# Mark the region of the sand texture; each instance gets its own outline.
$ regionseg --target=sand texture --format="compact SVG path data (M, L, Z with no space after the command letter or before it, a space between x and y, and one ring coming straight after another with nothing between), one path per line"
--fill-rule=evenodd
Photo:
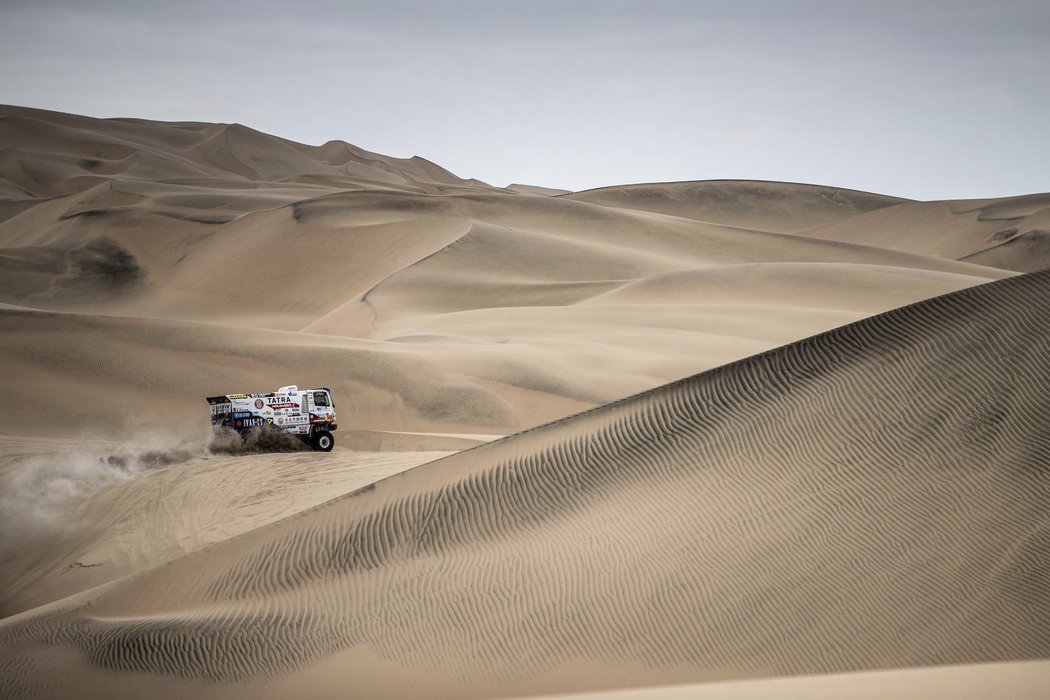
M821 185L727 180L627 185L575 193L534 185L499 187L459 177L424 159L383 156L337 140L311 147L235 125L93 118L0 106L0 349L5 411L0 446L0 697L495 698L619 691L625 697L1033 697L1050 684L1050 432L1050 268L1048 195L925 203ZM206 395L291 385L331 387L340 417L335 452L211 453Z
M1050 267L1050 195L1035 194L991 200L961 200L938 202L914 202L872 211L847 220L806 230L802 235L865 244L903 251L967 261L999 268L1024 272L1036 271Z
M387 451L383 452L339 451L319 463L314 454L306 451L277 454L214 455L204 448L204 443L119 445L81 440L62 443L7 438L1 442L0 477L10 489L0 500L5 516L5 539L0 558L8 566L0 567L0 617L11 615L154 566L292 514L405 469L442 457L449 452ZM80 498L73 509L61 487L73 488Z
M166 565L7 621L0 628L8 695L41 691L102 696L122 686L155 695L285 694L292 686L335 695L348 683L367 697L479 697L618 685L709 680L1042 658L1050 651L1050 540L1046 538L1049 438L1043 429L1050 406L1050 359L1040 346L1050 326L1050 273L1038 273L973 288L890 312L387 478L370 487Z
M1049 661L1005 663L823 675L744 681L665 686L613 691L543 696L545 700L830 700L869 700L939 698L952 698L960 700L986 700L990 698L1010 698L1014 700L1041 700L1046 697L1046 683L1050 668Z
M614 207L661 213L703 221L751 227L769 231L792 232L848 219L863 213L890 207L910 201L899 198L845 189L791 183L718 180L710 181L632 184L594 189L566 195L572 199Z
M275 384L325 384L339 391L346 423L359 431L502 435L589 408L894 307L1014 274L991 267L886 247L798 235L796 230L895 207L895 198L816 186L741 182L653 185L648 189L695 200L706 220L582 201L461 179L423 160L381 157L341 142L308 147L234 125L91 119L22 108L0 107L1 181L7 183L0 237L0 362L13 369L8 400L23 406L47 389L53 422L118 436L140 417L152 428L159 412L180 429L198 424L199 397L219 391L256 390ZM31 412L18 412L8 425L18 434L49 431Z

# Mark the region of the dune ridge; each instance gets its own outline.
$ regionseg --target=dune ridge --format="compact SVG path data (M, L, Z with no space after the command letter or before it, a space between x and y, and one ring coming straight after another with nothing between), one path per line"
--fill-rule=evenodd
M532 185L489 186L419 158L392 158L338 140L311 147L234 124L89 118L18 107L0 107L0 357L10 411L0 437L0 616L0 694L4 697L499 697L677 686L681 693L803 694L871 686L918 696L920 688L1022 688L1045 673L1047 650L1047 368L1048 279L1046 251L1048 195L925 203L822 185L731 180L625 185L574 193ZM335 453L214 457L202 452L206 394L271 389L291 383L332 387L341 417ZM987 663L993 684L966 683ZM142 448L151 433L175 451Z
M159 122L131 119L100 119L24 107L0 105L0 169L10 198L49 197L82 191L114 177L133 180L191 183L234 181L298 182L315 185L333 185L343 190L358 187L399 189L416 192L461 188L490 187L475 180L464 180L437 165L420 157L394 158L373 153L341 141L330 141L320 146L310 146L265 134L240 124L216 124L192 122Z
M339 141L308 147L235 125L90 118L5 106L0 111L0 179L11 184L0 207L0 323L8 332L0 343L1 361L18 370L9 390L12 402L26 406L43 390L49 391L54 419L99 433L123 435L153 421L184 430L199 420L198 397L237 387L248 391L293 382L331 385L348 423L368 446L394 431L410 449L441 449L449 439L424 440L431 433L504 435L914 301L1008 276L1014 272L925 254L804 235L796 229L895 208L893 198L815 186L736 181L651 185L645 190L710 209L715 222L515 188L503 190L452 175L419 159L391 159ZM25 411L9 427L18 434L47 435L52 428Z
M852 218L802 231L802 235L830 240L848 241L908 252L966 261L1021 272L1042 270L1050 266L1050 199L1043 193L996 199L910 202L867 212Z
M859 214L892 206L908 201L902 198L828 186L786 182L730 180L705 180L688 182L643 183L605 187L565 194L566 198L614 207L668 214L708 222L742 225L768 231L792 232L850 218Z
M293 686L336 695L348 686L375 697L479 697L647 684L1045 658L1050 644L1050 544L1045 499L1050 438L1042 429L1050 400L1050 362L1040 345L1050 327L1050 272L997 281L901 308L416 468L168 565L0 623L5 691L13 696L45 687L87 697L114 687L147 689L158 697L193 689L210 698L245 692L276 697ZM603 675L565 678L564 669L576 666Z

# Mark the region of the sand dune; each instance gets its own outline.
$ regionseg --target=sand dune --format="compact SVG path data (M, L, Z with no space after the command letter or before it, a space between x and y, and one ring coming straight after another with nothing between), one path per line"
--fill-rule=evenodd
M727 180L690 182L650 183L614 186L567 194L567 198L613 207L655 212L710 222L744 226L768 231L793 232L853 217L859 214L895 205L907 201L900 198L840 188L792 183Z
M859 700L950 698L961 700L985 700L989 698L1010 698L1016 700L1040 700L1046 696L1046 682L1050 674L1050 662L1044 661L1021 662L926 668L743 681L669 686L565 695L544 695L546 700L720 700L840 700L844 698Z
M320 146L308 146L265 134L239 124L162 123L131 119L97 119L22 107L0 106L0 152L0 170L8 197L47 197L82 191L113 178L144 181L189 181L196 184L230 181L300 182L348 189L361 188L398 189L417 192L488 186L476 181L461 179L435 164L418 157L404 159L378 155L340 141L330 141Z
M0 107L0 355L7 412L0 440L0 696L500 697L621 688L659 695L658 684L688 683L681 693L809 694L873 683L885 689L956 688L981 664L1047 657L1045 359L1050 273L1016 274L1046 267L1047 195L961 202L918 202L825 186L739 181L633 184L572 194L528 184L499 188L457 176L422 158L389 158L340 141L306 146L237 125L89 118L17 107ZM335 453L215 456L205 452L205 394L272 389L288 383L331 386L341 416ZM1011 690L1046 675L1045 664L995 665L989 676Z
M145 434L117 443L82 438L57 444L14 438L1 438L0 475L0 522L7 538L0 550L0 617L20 612L149 568L287 516L410 467L444 456L447 452L353 452L341 449L319 464L311 452L265 455L213 455L206 450L207 437L193 434L178 441L165 434Z
M553 196L571 193L567 190L526 184L513 183L504 188L510 191L526 194Z
M1050 364L1038 344L1050 325L1050 273L1035 273L958 292L881 315L412 470L170 564L0 623L4 680L9 694L43 691L88 697L123 691L162 697L193 692L205 697L345 694L347 688L367 697L483 697L605 687L1044 658L1050 648L1045 493L1049 446L1042 427L1050 402Z
M705 221L801 235L968 262L1020 272L1038 271L1050 267L1050 195L1036 194L997 199L920 202L829 187L786 183L758 183L742 181L706 181L686 183L660 183L618 186L568 194L567 198L620 208L655 212Z
M745 224L776 218L789 229L896 202L886 197L775 183L691 183L678 194L719 209L731 225L484 186L415 160L391 159L333 142L313 148L235 126L94 119L7 107L0 125L0 141L19 165L5 174L22 193L0 225L0 304L64 313L48 316L10 309L0 320L7 332L0 353L21 374L8 390L22 402L48 387L56 419L114 434L129 430L133 405L146 422L194 421L199 396L234 387L316 382L335 387L358 436L408 433L507 434L904 304L1010 275L994 268L865 245L751 229ZM111 157L123 163L84 181L83 166L77 159ZM12 430L48 430L28 412L15 418ZM43 169L40 153L63 156Z
M1030 272L1050 267L1050 197L1044 193L991 200L962 200L939 202L911 202L873 211L843 221L803 231L806 236L858 243L914 253L967 261L1022 272Z
M42 396L49 397L46 422L33 411L19 411L7 421L7 429L18 434L65 434L87 428L109 437L133 435L142 430L180 430L201 424L203 397L217 390L265 388L292 372L304 386L330 385L337 390L337 405L344 412L347 429L417 430L462 433L465 424L479 429L474 432L501 432L505 426L527 421L497 395L456 374L454 366L468 366L470 357L457 358L448 352L445 362L416 353L381 350L372 342L323 335L305 339L300 334L262 329L233 328L218 324L9 309L0 310L0 354L13 379L8 388L13 403L32 406ZM577 404L562 405L569 411Z
M333 386L348 428L361 431L390 430L502 434L621 397L704 368L716 366L923 296L930 296L986 281L972 276L884 267L785 264L719 268L708 272L669 273L635 284L546 286L539 290L547 306L496 307L499 288L488 297L491 308L413 315L412 289L402 290L402 305L376 292L375 338L365 339L183 321L14 308L0 309L0 357L13 374L6 393L15 405L30 405L41 395L49 396L47 423L30 410L8 417L8 430L50 435L55 425L81 427L112 435L164 427L181 429L201 422L201 397L222 390L272 386L291 374L302 384ZM576 294L579 304L551 306L554 294ZM747 294L761 284L764 295ZM456 301L450 293L440 303Z

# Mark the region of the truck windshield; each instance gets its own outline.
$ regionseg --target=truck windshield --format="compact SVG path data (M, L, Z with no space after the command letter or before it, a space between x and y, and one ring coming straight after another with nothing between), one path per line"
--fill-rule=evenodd
M326 392L321 391L313 392L314 402L315 406L323 406L325 407L330 406L329 398Z

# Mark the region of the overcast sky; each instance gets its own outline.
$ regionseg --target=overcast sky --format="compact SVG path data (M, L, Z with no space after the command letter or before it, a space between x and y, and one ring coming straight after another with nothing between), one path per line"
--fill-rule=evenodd
M809 1L668 2L501 0L326 2L0 1L0 102L97 116L233 122L313 145L337 138L391 156L421 155L457 173L499 185L521 182L576 190L630 182L739 178L812 182L927 199L979 197L1050 191L1050 0L873 2Z

